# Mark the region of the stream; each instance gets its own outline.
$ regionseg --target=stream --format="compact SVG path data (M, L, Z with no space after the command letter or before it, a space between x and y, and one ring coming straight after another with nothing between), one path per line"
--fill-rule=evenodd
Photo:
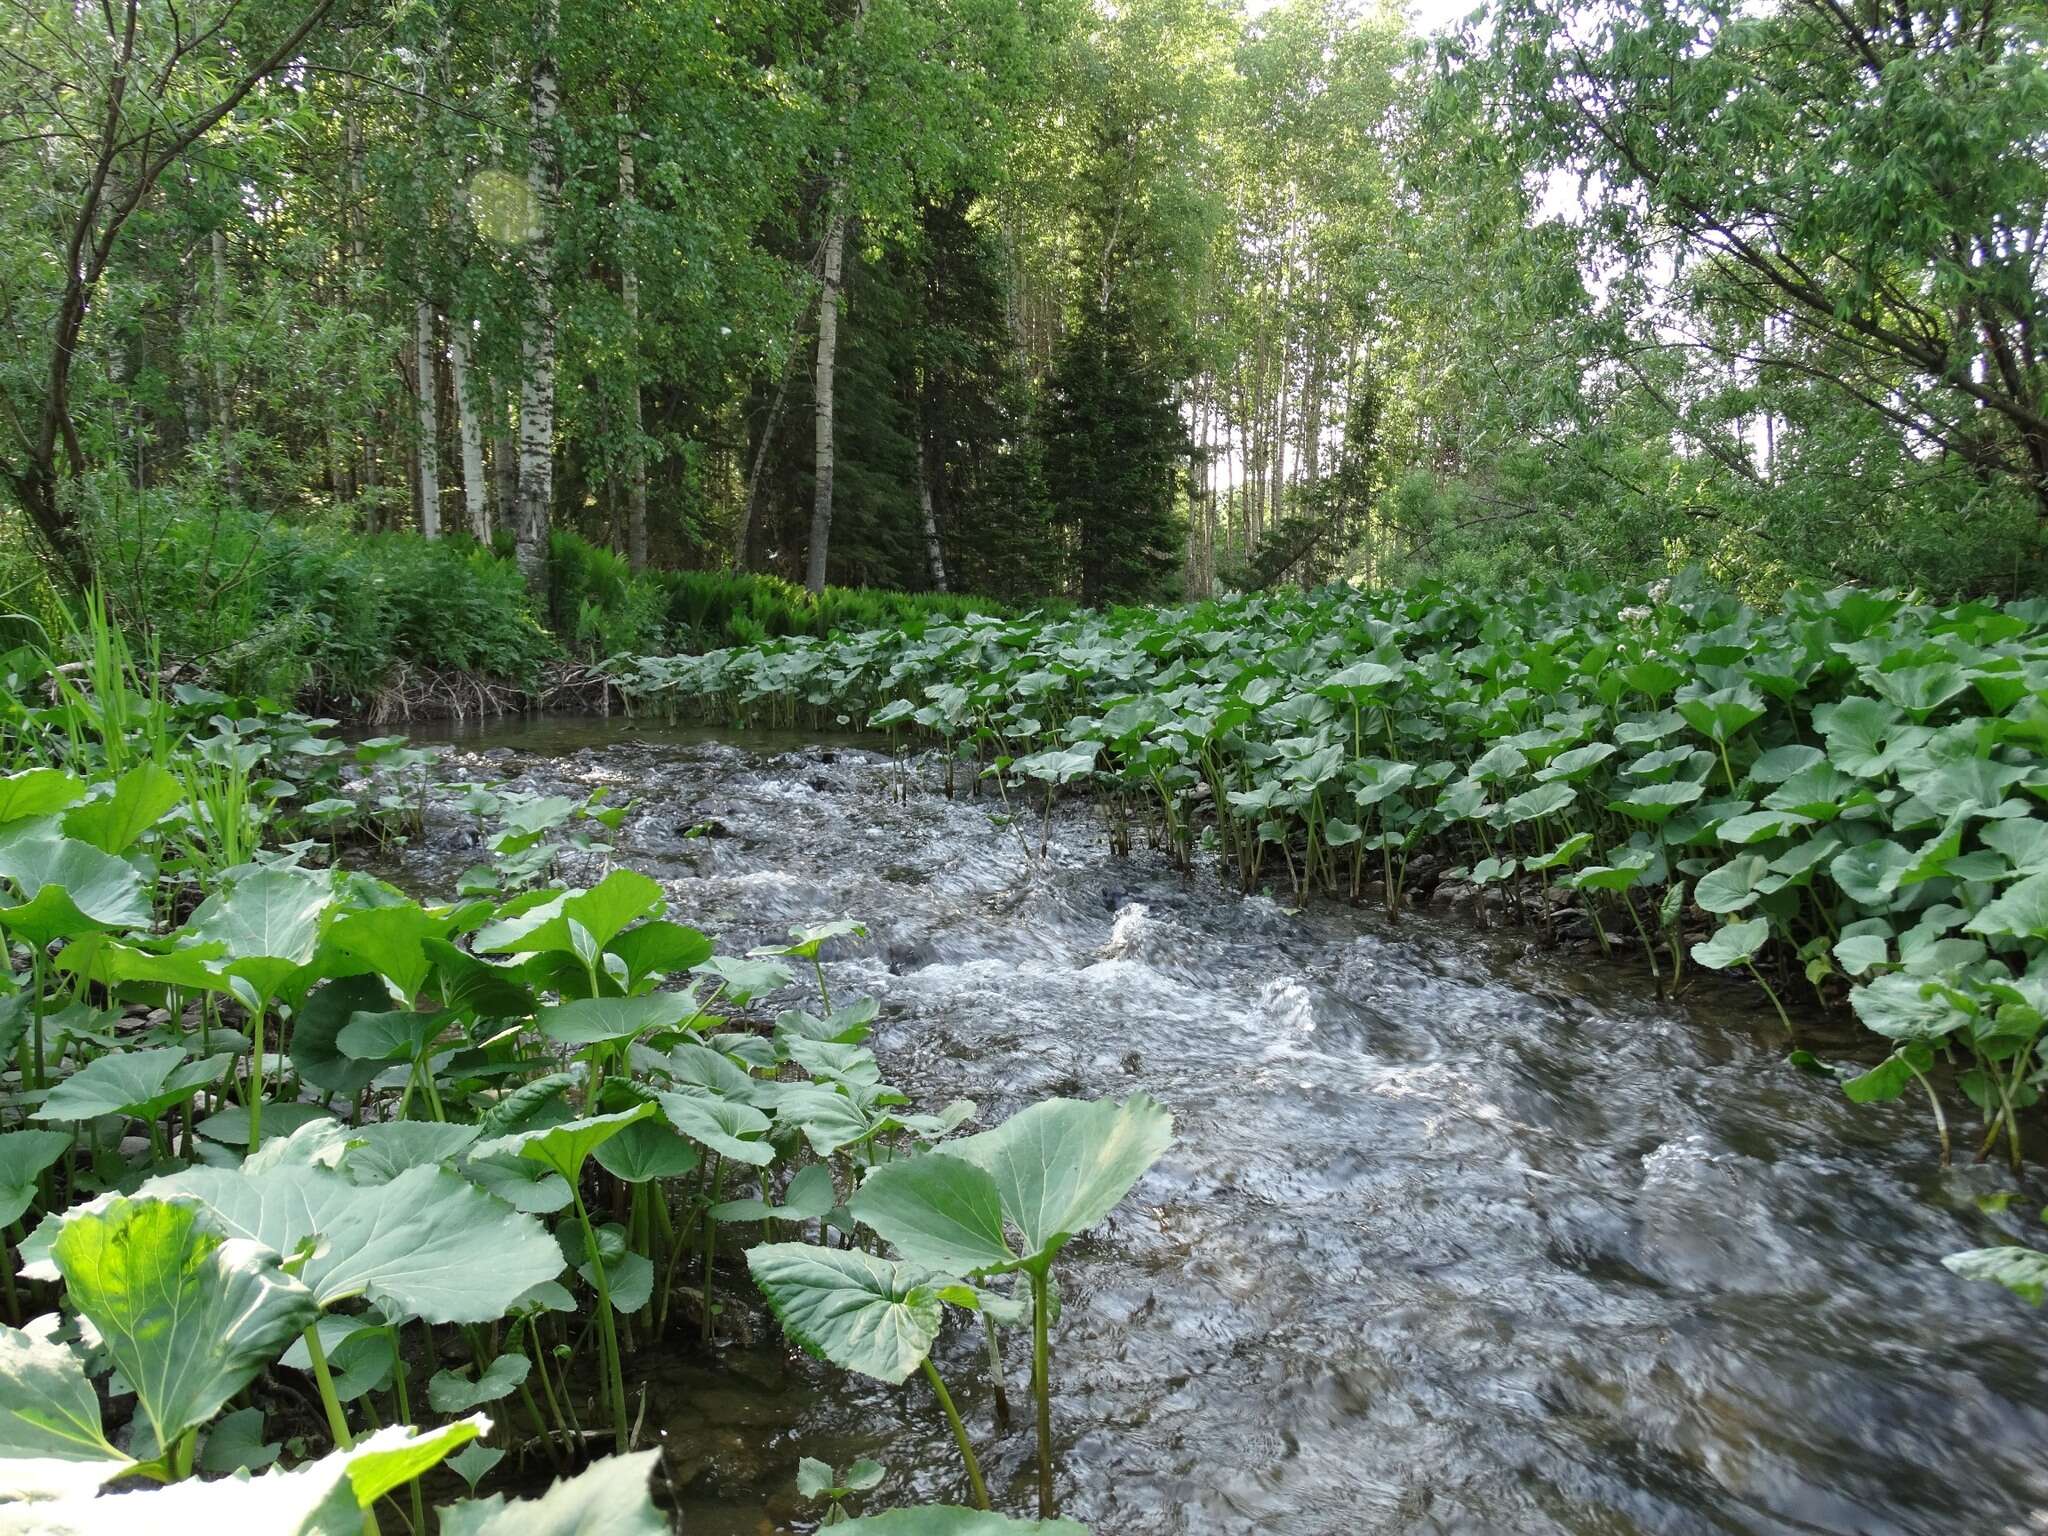
M643 721L542 720L415 736L447 749L440 773L581 796L602 783L633 802L613 856L664 881L674 915L735 953L806 923L851 915L871 928L825 964L835 998L878 995L877 1056L922 1110L969 1096L986 1128L1041 1097L1154 1095L1175 1114L1176 1144L1105 1225L1066 1250L1052 1374L1062 1511L1106 1536L1164 1533L1470 1533L1475 1536L2048 1532L2048 1320L2005 1292L1950 1276L1943 1254L2041 1231L2024 1192L2004 1217L1978 1204L2013 1183L1988 1166L1940 1170L1923 1106L1854 1107L1829 1080L1795 1070L1763 997L1707 976L1664 1005L1638 970L1427 912L1396 922L1332 903L1299 912L1143 854L1115 861L1083 806L1054 816L1049 860L1035 861L993 797L947 799L941 762L893 759L870 744L670 730ZM797 1355L756 1305L750 1332L707 1357L678 1329L666 1354L636 1358L690 1536L811 1531L821 1511L793 1491L798 1456L884 1462L886 1481L855 1510L967 1496L944 1420L920 1379L894 1390ZM952 1326L935 1354L976 1439L998 1509L1035 1509L1025 1333L1006 1339L1016 1424L997 1435L978 1331ZM446 803L382 872L441 899L477 854L467 823ZM1839 1055L1855 1043L1837 1021L1815 1049Z

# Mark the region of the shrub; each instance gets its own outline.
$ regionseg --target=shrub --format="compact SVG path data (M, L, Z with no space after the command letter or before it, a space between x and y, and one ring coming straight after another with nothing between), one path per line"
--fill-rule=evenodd
M1007 614L1003 605L978 597L832 588L816 596L775 576L702 572L633 573L624 557L564 530L551 535L546 611L537 612L505 537L486 547L460 535L429 542L412 533L360 534L335 525L291 523L165 491L131 496L94 530L103 583L114 611L132 632L147 637L166 658L199 663L212 683L231 691L347 707L376 695L400 668L473 673L518 687L535 683L546 663L566 651L593 661L619 655L708 650L790 636L825 637L836 630L888 628L979 612ZM33 561L0 559L0 591L49 596Z
M679 653L697 653L799 634L822 638L838 630L884 628L936 617L957 620L972 613L1009 614L1008 606L987 598L959 594L909 593L830 587L817 596L777 576L687 571L665 573L660 579L666 591L670 648Z
M334 529L287 524L236 511L199 511L160 501L121 525L100 529L100 572L111 603L131 630L148 634L166 657L201 663L214 683L234 691L345 704L365 700L385 684L397 666L474 672L516 684L531 683L558 647L535 615L515 565L463 538L430 542L408 534L362 535Z

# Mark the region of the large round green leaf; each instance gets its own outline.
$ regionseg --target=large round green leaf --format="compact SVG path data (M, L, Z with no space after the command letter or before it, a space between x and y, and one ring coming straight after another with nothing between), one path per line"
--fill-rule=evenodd
M737 1006L790 985L795 976L788 966L774 958L741 958L715 955L693 968L696 973L713 977L723 984L724 996Z
M1965 925L1965 931L1996 937L2048 939L2048 874L2035 874L2019 880L1972 917Z
M98 1396L75 1349L50 1336L58 1319L54 1313L31 1324L28 1332L0 1326L0 1469L9 1497L22 1498L94 1487L134 1465L104 1434Z
M234 1531L256 1536L361 1536L365 1512L376 1501L429 1470L488 1429L490 1420L480 1415L425 1431L394 1425L307 1465L252 1477L246 1472L213 1480L187 1479L170 1486L91 1498L71 1498L38 1507L36 1529L43 1536L135 1536L139 1533Z
M152 916L143 880L132 865L85 842L39 828L31 835L14 836L0 842L0 882L9 882L20 892L20 902L0 908L0 930L39 945L90 933L147 927Z
M953 1274L973 1274L1012 1268L1022 1260L1006 1240L1002 1195L988 1170L942 1150L880 1165L870 1171L847 1204L850 1214L879 1234L907 1258Z
M48 815L76 803L85 793L85 785L71 774L52 768L37 768L0 777L0 826L23 819Z
M1749 687L1735 687L1675 700L1674 706L1685 721L1701 734L1718 743L1726 743L1744 727L1762 717L1765 711L1761 697Z
M104 1351L136 1394L139 1422L147 1427L146 1456L170 1447L186 1430L205 1422L316 1319L319 1307L310 1288L281 1271L278 1254L250 1244L231 1243L200 1225L200 1214L187 1204L144 1198L118 1201L68 1219L53 1244L52 1260L65 1282L69 1300L101 1335Z
M38 1194L38 1176L73 1146L73 1134L61 1131L26 1129L0 1135L0 1226L11 1224L25 1212Z
M475 947L483 953L524 954L551 952L574 954L577 947L571 924L581 927L600 951L637 919L660 914L666 903L660 884L635 871L618 868L589 890L570 892L521 909L512 916L486 926L476 934Z
M1692 782L1648 784L1622 798L1608 801L1608 808L1634 819L1656 824L1664 823L1680 808L1698 801L1704 793L1703 785Z
M150 1120L223 1076L233 1058L227 1053L191 1062L183 1049L173 1046L146 1050L113 1051L90 1062L52 1089L34 1118L45 1120L84 1120L107 1114L123 1114Z
M449 1013L388 1012L383 1010L354 1013L335 1039L342 1053L354 1060L371 1063L414 1062L425 1057L450 1021Z
M320 1240L298 1272L323 1309L359 1296L435 1324L495 1322L530 1287L559 1274L565 1262L555 1239L533 1218L516 1212L449 1170L436 1166L413 1167L384 1184L358 1185L340 1172L317 1166L284 1166L251 1174L239 1169L192 1168L151 1181L144 1191L161 1198L188 1198L204 1203L203 1223L222 1234L243 1238L281 1255L293 1255L308 1237Z
M987 1273L1007 1268L1045 1266L1070 1237L1097 1224L1171 1143L1171 1116L1142 1093L1126 1102L1051 1100L1034 1105L990 1132L948 1143L943 1150L874 1169L849 1202L849 1211L912 1259L957 1273ZM1014 1251L1005 1233L1005 1221L1022 1235Z
M1860 905L1881 912L1888 909L1903 877L1914 863L1913 855L1896 843L1886 839L1878 839L1849 849L1834 858L1829 865L1829 873L1844 893Z
M194 913L188 928L200 939L221 942L229 960L266 957L284 959L296 964L312 958L318 938L318 918L334 900L330 881L296 868L264 867L245 875L226 891L208 898Z
M144 761L117 778L106 793L72 809L63 818L64 832L109 854L122 855L183 798L183 791L176 777L155 762Z
M1999 1246L1961 1252L1944 1257L1943 1264L1953 1272L1966 1278L1999 1284L2037 1306L2041 1304L2048 1291L2048 1252L2017 1246Z
M576 1000L539 1010L535 1020L541 1032L557 1042L577 1046L612 1042L633 1037L652 1029L673 1027L697 1012L694 994L664 992L628 997L601 997Z
M289 1057L302 1078L327 1094L354 1097L384 1069L380 1060L355 1058L340 1047L340 1035L358 1014L379 1012L392 1006L388 986L376 976L360 974L338 978L314 989L294 1012L289 1043Z
M634 986L651 974L685 972L707 960L713 952L711 941L698 930L661 919L641 923L621 933L608 944L607 949L627 964L629 985Z
M442 1122L390 1121L349 1128L333 1165L355 1184L387 1184L412 1168L446 1163L464 1154L477 1137L476 1127Z
M766 1167L774 1160L774 1148L764 1139L771 1125L767 1117L753 1107L693 1092L677 1092L658 1095L660 1103L674 1127L684 1135L724 1157L753 1166Z
M543 1165L573 1185L585 1160L596 1148L631 1125L657 1113L654 1104L643 1102L628 1110L612 1114L580 1118L550 1126L526 1130L479 1142L472 1148L471 1157L487 1159L503 1153Z
M465 1413L483 1404L507 1397L525 1381L531 1369L531 1363L527 1356L512 1351L496 1356L476 1379L450 1370L437 1371L429 1382L429 1403L436 1413Z
M806 1166L792 1177L784 1193L784 1204L776 1207L757 1197L722 1202L711 1209L714 1218L721 1221L757 1222L775 1219L787 1221L809 1221L827 1215L838 1202L830 1167L823 1163L814 1163Z
M694 1144L659 1119L649 1118L635 1122L596 1147L594 1154L599 1164L615 1177L629 1183L644 1183L659 1178L672 1178L687 1174L699 1166L700 1158Z
M265 866L245 876L228 889L207 898L194 913L188 927L199 941L221 943L228 971L248 979L265 999L278 995L312 959L318 947L321 917L334 902L333 881L303 870Z
M792 1341L811 1353L840 1367L893 1384L902 1382L923 1363L943 1322L944 1306L921 1270L859 1252L832 1250L799 1242L758 1246L746 1252L749 1270Z
M650 1451L607 1457L575 1477L556 1482L540 1499L507 1501L502 1494L439 1508L439 1536L668 1536L671 1526L650 1501L647 1482L660 1452Z
M1708 941L1691 945L1689 953L1696 962L1710 969L1719 970L1747 962L1767 941L1770 927L1768 919L1760 917L1746 921L1730 923L1720 927Z
M1769 872L1768 861L1760 855L1746 853L1703 875L1695 888L1694 899L1703 910L1718 914L1725 914L1745 909L1757 900L1759 884Z
M993 1179L1005 1215L1023 1234L1023 1258L1044 1263L1072 1236L1090 1229L1104 1218L1172 1143L1172 1115L1142 1092L1124 1102L1053 1099L1034 1104L992 1130L945 1144L947 1154L981 1166Z
M432 963L423 946L428 938L445 938L446 921L430 914L415 901L384 906L357 908L337 913L321 940L321 953L331 961L323 967L332 975L364 967L390 981L402 1001L413 1002L424 986Z
M1878 1034L1896 1040L1936 1040L1967 1025L1969 1017L1942 998L1939 989L1918 977L1892 973L1853 990L1850 995L1851 1006L1865 1026Z

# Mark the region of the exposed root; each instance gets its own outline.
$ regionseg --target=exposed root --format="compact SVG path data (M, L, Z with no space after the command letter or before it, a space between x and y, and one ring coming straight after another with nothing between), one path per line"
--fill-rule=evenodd
M584 663L563 663L550 668L536 687L527 687L469 672L427 669L399 663L372 697L358 707L342 711L372 726L382 727L428 720L451 720L459 723L521 713L574 709L610 714L616 689L600 666Z

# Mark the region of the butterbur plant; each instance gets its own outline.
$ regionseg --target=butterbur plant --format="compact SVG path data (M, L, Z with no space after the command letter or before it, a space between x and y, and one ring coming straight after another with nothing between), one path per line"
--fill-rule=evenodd
M885 1468L878 1462L865 1458L855 1461L841 1474L829 1464L815 1458L803 1457L799 1462L796 1483L799 1494L808 1500L826 1500L827 1510L821 1524L825 1526L844 1524L850 1519L843 1502L854 1494L871 1490L879 1484L885 1474Z
M810 1353L843 1368L895 1385L920 1370L930 1385L953 1434L978 1508L989 1508L988 1495L973 1446L951 1396L929 1355L944 1322L943 1279L918 1267L854 1251L841 1251L800 1243L760 1245L748 1251L747 1262L755 1280L790 1339Z
M840 1201L864 1170L954 1133L975 1106L915 1114L865 1045L876 1002L832 998L820 951L863 926L831 921L748 957L716 956L706 935L670 919L661 883L621 868L587 886L436 905L330 863L363 804L394 827L421 824L430 758L390 738L349 749L316 734L325 723L241 708L203 690L155 691L112 649L48 708L0 762L0 1044L13 1084L0 1107L0 1305L0 1522L78 1533L230 1527L329 1536L390 1531L505 1536L578 1529L647 1536L667 1527L646 1496L649 1458L632 1456L627 1377L637 1352L675 1347L670 1303L685 1287L702 1297L704 1345L713 1344L720 1229L783 1238L815 1225L817 1242L760 1245L749 1262L792 1326L831 1358L896 1382L922 1372L954 1430L978 1504L988 1503L971 1443L929 1352L949 1307L1019 1324L1023 1306L950 1272L845 1246L855 1227ZM489 1492L492 1470L538 1450L562 1472L570 1448L601 1436L620 1454L526 1502ZM621 808L590 801L508 800L506 858L525 858L549 830L579 821L614 829ZM1011 1528L978 1509L888 1511L881 1530L974 1533ZM785 1007L770 1031L740 1010L795 983L798 966L817 981L819 1016ZM880 1470L864 1463L816 1482L838 1523ZM426 1474L444 1462L476 1497L434 1512ZM320 839L270 847L280 827L318 830ZM507 1417L488 1445L482 1407Z
M1091 800L1117 856L1142 832L1184 867L1198 845L1217 851L1216 870L1251 891L1282 872L1294 891L1369 900L1373 863L1388 916L1460 887L1475 917L1493 908L1585 939L1619 960L1631 944L1662 995L1686 982L1687 958L1740 979L1787 1034L1798 1017L1788 990L1802 975L1818 1006L1849 1005L1876 1037L1914 1044L1867 1090L1923 1089L1946 1141L1941 1096L1951 1088L1984 1116L1983 1138L2021 1157L2020 1117L2048 1085L2029 990L2048 963L2048 711L2040 675L2048 608L2039 598L1939 606L1889 591L1795 588L1769 610L1751 607L1687 571L1650 602L1640 590L1376 588L1250 594L1213 602L772 641L699 656L644 659L621 683L639 702L707 717L826 725L849 714L944 749L949 784L956 756L979 755L1000 795L1043 784L1042 852L1058 794Z
M1040 1517L1056 1515L1052 1470L1050 1399L1051 1276L1054 1259L1071 1239L1102 1221L1167 1149L1172 1139L1172 1116L1151 1098L1139 1093L1123 1103L1054 1099L1030 1106L991 1131L945 1143L940 1149L872 1169L848 1203L849 1213L895 1247L907 1262L968 1279L1015 1272L1022 1274L1029 1289L1039 1466Z

